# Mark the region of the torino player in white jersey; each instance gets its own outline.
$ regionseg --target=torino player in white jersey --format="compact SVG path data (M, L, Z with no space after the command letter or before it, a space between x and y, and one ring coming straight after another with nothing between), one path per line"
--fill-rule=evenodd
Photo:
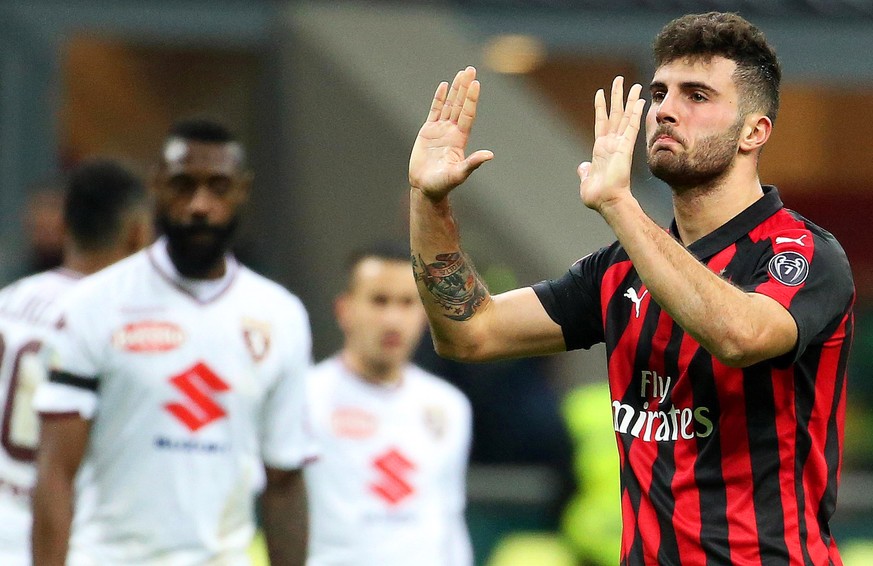
M38 418L31 405L36 387L45 380L47 341L52 332L62 322L58 301L83 277L137 250L146 244L151 234L145 191L141 183L133 174L114 162L96 160L83 163L69 177L64 186L63 216L65 227L62 267L23 278L0 290L0 416L2 420L0 431L0 564L7 566L31 564L31 493L36 473L34 462L38 436Z
M46 371L43 357L51 331L61 320L57 305L58 298L80 279L80 274L62 268L26 277L0 291L0 400L3 427L0 431L0 565L30 565L31 493L36 473L34 463L38 437L38 418L31 405L34 392L38 384L45 380Z
M164 158L154 181L158 223L165 235L147 249L81 282L68 296L49 383L38 391L35 404L44 416L38 481L35 493L34 554L37 565L153 565L248 564L247 552L255 531L255 499L262 492L263 525L272 564L303 565L305 558L305 494L300 466L314 455L310 437L304 429L304 379L312 358L308 316L299 300L280 286L240 265L226 249L251 183L243 165L242 148L222 125L204 121L188 121L175 125L164 148Z
M466 566L472 564L472 552L464 518L466 470L471 439L471 406L465 396L451 384L409 363L410 357L423 332L425 320L405 247L382 245L358 252L350 260L348 286L336 302L336 315L345 338L341 352L317 365L309 377L309 394L313 428L322 452L318 460L304 469L311 513L310 566Z

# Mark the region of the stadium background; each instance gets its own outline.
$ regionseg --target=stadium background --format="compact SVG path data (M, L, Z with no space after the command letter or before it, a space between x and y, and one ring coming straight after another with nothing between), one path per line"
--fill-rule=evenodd
M282 2L263 0L0 0L0 284L35 268L36 245L56 235L44 213L56 202L42 197L65 169L93 154L118 157L145 175L163 134L172 120L197 112L218 116L237 130L250 150L257 185L237 251L250 265L286 285L304 299L312 319L317 359L327 356L340 344L330 307L345 254L358 243L386 237L406 238L406 164L411 144L437 83L469 63L478 66L483 87L480 117L470 146L495 150L496 160L479 171L456 197L465 245L494 291L560 274L575 259L612 239L606 225L578 202L575 165L590 153L591 99L617 72L643 83L651 76L650 41L668 19L689 11L736 10L758 24L776 47L784 68L782 111L761 163L762 182L777 184L787 204L834 232L847 250L859 290L856 342L850 369L850 396L843 481L834 529L839 541L856 548L873 538L873 241L868 222L873 209L873 57L873 0L646 1L479 0L431 2ZM470 484L470 522L479 561L495 564L513 532L557 532L577 461L594 461L593 448L583 452L560 419L573 420L567 398L604 377L603 351L571 353L554 359L469 367L437 361L424 344L418 359L445 373L470 395L478 415ZM663 222L669 218L669 194L637 158L636 193L652 216Z

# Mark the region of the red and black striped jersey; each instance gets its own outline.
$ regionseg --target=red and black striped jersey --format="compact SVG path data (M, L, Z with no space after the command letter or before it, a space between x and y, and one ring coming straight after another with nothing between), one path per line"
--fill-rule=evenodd
M726 367L706 351L653 301L620 244L615 243L577 261L562 278L538 283L533 288L550 316L561 326L568 351L605 341L614 421L620 459L623 515L622 565L782 564L813 565L842 564L828 524L835 507L842 452L847 360L853 331L854 286L848 260L834 236L783 206L775 187L766 187L764 196L724 225L687 248L713 271L742 289L770 296L792 313L798 328L798 343L791 353L744 368Z

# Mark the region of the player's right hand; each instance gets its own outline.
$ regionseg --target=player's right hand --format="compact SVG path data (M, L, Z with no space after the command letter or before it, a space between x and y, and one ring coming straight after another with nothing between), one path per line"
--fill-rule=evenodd
M634 147L639 130L645 101L640 98L641 84L634 84L629 90L626 104L624 100L624 78L618 75L613 82L611 96L611 105L608 111L603 89L598 90L595 97L595 138L591 161L581 163L578 169L580 180L580 196L586 206L603 213L604 207L631 195L630 189L632 160Z
M411 152L409 167L409 182L412 189L421 191L425 196L434 201L441 200L453 189L465 181L472 172L485 162L493 158L493 152L486 150L478 150L465 158L467 141L475 119L480 87L474 67L469 66L455 75L450 90L447 82L441 82L437 89L427 118L419 132Z

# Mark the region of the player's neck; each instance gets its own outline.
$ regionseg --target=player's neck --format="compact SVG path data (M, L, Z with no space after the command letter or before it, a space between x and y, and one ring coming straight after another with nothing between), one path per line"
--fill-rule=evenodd
M762 196L763 191L757 176L745 180L729 178L716 185L703 187L693 187L673 192L673 206L676 223L681 241L687 246L711 233L739 214Z
M346 349L341 354L341 359L350 371L362 380L373 385L388 386L400 383L403 375L402 366L395 366L373 362L362 356L350 350Z
M125 257L125 254L113 249L85 252L69 245L65 250L64 255L63 268L85 275L90 275Z

